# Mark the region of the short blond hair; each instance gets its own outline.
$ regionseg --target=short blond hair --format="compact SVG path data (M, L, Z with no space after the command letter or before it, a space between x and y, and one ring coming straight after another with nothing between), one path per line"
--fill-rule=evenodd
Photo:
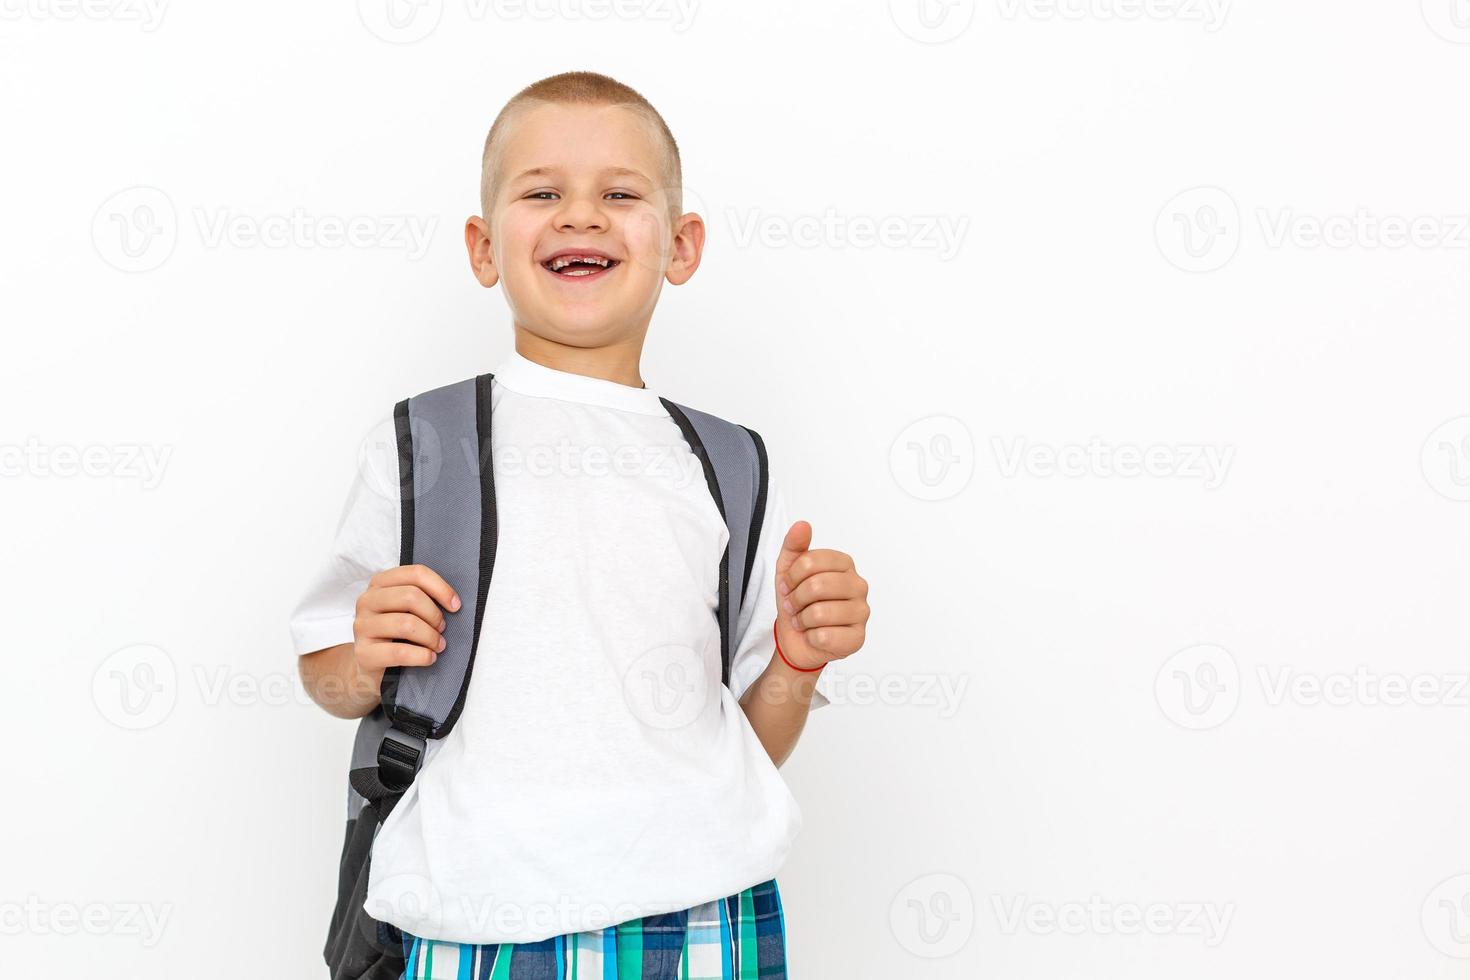
M663 154L663 190L669 194L672 213L677 216L681 209L682 168L678 146L667 124L650 102L634 89L608 76L593 72L575 71L550 76L527 86L510 99L500 111L490 128L484 145L480 189L482 215L488 219L492 209L499 164L499 158L506 131L523 110L546 104L625 107L634 110L646 119L660 143Z

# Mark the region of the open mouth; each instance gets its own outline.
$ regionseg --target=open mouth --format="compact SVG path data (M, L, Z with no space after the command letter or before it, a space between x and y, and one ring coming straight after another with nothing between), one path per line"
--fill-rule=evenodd
M554 256L540 264L549 272L561 279L586 281L603 277L620 264L617 260L595 253L579 253L569 252Z

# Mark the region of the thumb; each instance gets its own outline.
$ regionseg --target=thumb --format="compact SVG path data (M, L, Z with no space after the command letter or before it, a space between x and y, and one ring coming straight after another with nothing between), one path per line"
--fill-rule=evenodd
M795 560L810 547L812 536L812 526L807 521L796 521L786 532L777 561L776 570L778 578L785 574Z

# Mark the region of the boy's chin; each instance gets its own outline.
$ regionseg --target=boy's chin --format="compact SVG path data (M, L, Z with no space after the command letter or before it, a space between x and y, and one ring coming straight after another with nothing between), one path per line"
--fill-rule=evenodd
M592 346L606 344L617 339L626 331L630 318L604 305L589 303L570 308L565 307L543 311L535 320L541 327L537 333L560 342L578 346Z

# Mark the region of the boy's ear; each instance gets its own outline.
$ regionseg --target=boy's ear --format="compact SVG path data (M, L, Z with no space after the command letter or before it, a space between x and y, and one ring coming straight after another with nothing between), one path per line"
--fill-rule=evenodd
M690 279L700 264L706 233L706 226L698 213L690 212L679 217L674 224L666 278L672 285L681 285Z
M472 216L467 219L465 227L465 242L472 271L478 281L485 287L493 287L498 282L499 274L495 265L489 228L484 219L478 216Z

